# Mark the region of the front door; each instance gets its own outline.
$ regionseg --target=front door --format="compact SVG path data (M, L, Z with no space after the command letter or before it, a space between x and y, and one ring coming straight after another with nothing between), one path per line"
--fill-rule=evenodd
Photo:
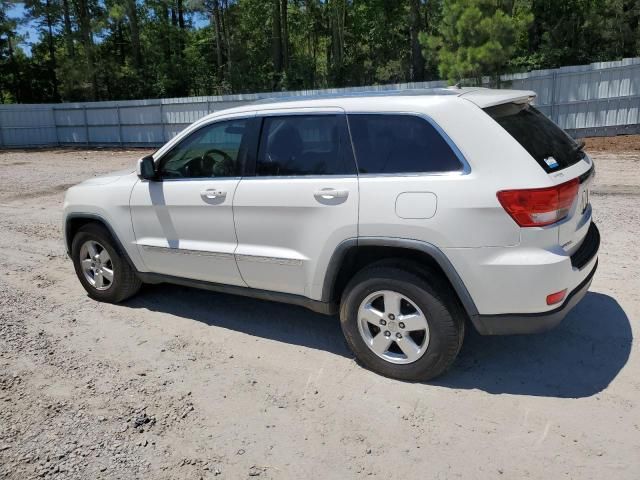
M243 177L238 186L234 200L234 212L238 243L236 258L242 276L249 287L301 295L320 300L325 269L336 247L345 239L357 237L358 194L358 181L344 113L336 110L310 110L304 114L288 115L286 110L272 112L264 116L254 175Z
M255 119L242 119L220 120L202 127L185 138L157 161L158 181L141 181L135 186L130 199L131 214L138 248L147 268L153 272L167 275L235 285L245 286L237 267L234 257L237 242L234 225L232 203L246 159L250 156L251 144L255 145Z

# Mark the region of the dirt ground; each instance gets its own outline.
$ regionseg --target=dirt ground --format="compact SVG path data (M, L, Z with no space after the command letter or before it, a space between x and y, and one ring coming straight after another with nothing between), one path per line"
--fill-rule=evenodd
M590 152L602 151L615 152L623 152L640 151L640 135L620 135L622 136L604 137L597 137L585 138L586 150Z
M536 336L484 338L470 332L454 369L436 382L411 384L383 378L358 366L344 344L337 319L317 315L301 308L173 286L150 286L123 305L100 304L87 298L63 249L60 226L62 194L67 187L88 177L132 166L143 150L53 150L0 152L0 478L146 479L281 478L521 478L640 479L640 360L638 349L640 326L640 155L638 137L619 140L588 140L598 171L591 201L602 236L600 266L589 294L555 331Z

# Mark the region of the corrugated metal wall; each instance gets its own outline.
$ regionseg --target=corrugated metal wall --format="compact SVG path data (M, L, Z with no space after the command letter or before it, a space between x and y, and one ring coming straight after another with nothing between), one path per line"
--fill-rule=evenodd
M535 90L538 95L536 103L540 109L562 127L577 137L590 136L607 136L619 134L640 133L640 57L613 62L602 62L589 65L568 67L552 70L544 70L503 76L504 87Z
M0 105L0 147L31 147L57 145L105 145L158 146L170 139L189 124L209 113L267 98L298 95L441 87L446 85L445 81L427 82L324 90L148 100L29 105ZM640 133L640 57L613 62L605 62L502 76L501 87L537 91L536 103L543 112L576 137Z

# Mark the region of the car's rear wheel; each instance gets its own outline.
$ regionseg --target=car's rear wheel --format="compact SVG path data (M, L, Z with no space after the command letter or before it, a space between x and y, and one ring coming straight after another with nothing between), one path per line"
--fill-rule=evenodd
M101 301L113 303L122 301L132 296L139 290L141 283L134 271L119 250L108 231L100 225L92 223L81 227L73 239L71 253L78 278L90 297Z
M389 377L412 381L429 380L443 373L454 361L459 351L464 334L464 320L453 296L434 278L433 282L419 274L397 268L372 266L359 272L348 284L343 295L340 312L341 325L348 344L360 362L372 370Z

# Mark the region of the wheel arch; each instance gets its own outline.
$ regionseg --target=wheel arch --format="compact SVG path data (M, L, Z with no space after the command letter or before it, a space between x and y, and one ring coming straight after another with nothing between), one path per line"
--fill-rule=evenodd
M455 268L443 252L433 244L417 240L385 237L359 237L361 238L347 240L338 245L329 263L323 285L322 300L328 302L338 302L341 294L349 279L360 270L371 263L387 259L397 258L412 261L417 270L428 268L441 273L444 280L448 282L455 292L461 305L475 326L478 312L475 304L464 283Z
M112 226L105 218L100 215L92 213L71 213L66 216L64 224L64 238L66 251L69 256L71 253L71 247L74 237L82 226L92 223L101 225L108 231L115 243L115 245L127 262L136 272L137 270L129 255Z

